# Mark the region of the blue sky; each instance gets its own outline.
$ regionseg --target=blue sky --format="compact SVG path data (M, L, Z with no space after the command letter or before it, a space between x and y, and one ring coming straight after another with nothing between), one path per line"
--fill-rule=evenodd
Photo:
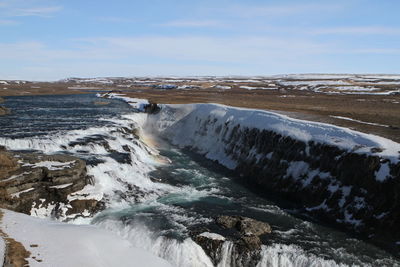
M261 75L295 73L400 73L400 0L297 1L225 0L202 0L194 1L172 0L153 0L139 1L117 0L112 1L94 0L0 0L0 79L54 80L69 77L172 75L178 76L199 75Z

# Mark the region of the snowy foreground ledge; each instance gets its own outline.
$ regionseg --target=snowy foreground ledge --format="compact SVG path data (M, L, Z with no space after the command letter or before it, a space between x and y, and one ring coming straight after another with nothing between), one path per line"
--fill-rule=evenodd
M55 266L60 267L83 266L87 267L112 266L153 266L162 267L171 265L164 260L145 251L139 248L134 247L127 241L109 232L93 226L85 225L75 225L57 222L46 219L41 219L18 213L6 210L2 210L4 213L0 226L2 230L12 238L22 243L27 250L31 252L31 256L28 260L30 266ZM0 259L2 259L4 253L1 240L0 238ZM40 263L36 260L43 260Z

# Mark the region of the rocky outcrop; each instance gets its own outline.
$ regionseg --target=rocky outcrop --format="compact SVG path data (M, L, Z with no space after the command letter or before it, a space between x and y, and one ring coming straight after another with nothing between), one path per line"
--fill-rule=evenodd
M307 212L327 221L340 224L348 228L367 235L374 235L393 237L393 233L387 233L388 228L400 225L400 217L397 213L400 209L400 198L398 193L400 189L400 164L395 165L387 161L382 161L378 156L354 153L341 150L336 147L312 142L306 143L265 130L249 129L233 130L225 151L238 162L236 169L241 175L243 181L251 186L279 192L288 199L302 204ZM380 169L385 163L388 167L388 174L392 177L382 181L377 180L376 176ZM400 234L396 234L395 240L400 239Z
M227 253L229 257L231 257L230 261L236 266L256 266L260 259L260 253L262 242L260 237L271 233L272 230L269 224L264 222L258 221L254 219L241 216L224 216L216 217L215 224L217 228L213 227L213 232L206 228L197 229L191 232L191 236L196 243L199 244L211 259L216 266ZM228 249L230 252L226 253Z
M0 106L0 116L1 116L5 115L10 114L10 110L3 106ZM3 103L4 103L4 99L0 97L0 104Z
M162 109L155 103L150 103L146 105L145 104L144 109L145 113L152 114L156 114Z
M0 107L0 116L6 115L10 114L10 110L5 107L1 106Z
M216 221L217 223L218 224L225 228L235 228L244 236L259 236L265 234L271 233L272 231L270 225L264 222L258 221L254 219L240 216L219 216Z
M94 213L101 207L97 200L91 199L69 199L70 194L81 190L87 185L92 183L92 179L86 173L86 164L83 160L67 155L46 155L34 153L26 153L10 152L3 150L0 153L0 203L1 207L31 215L42 216L50 215L56 218L62 218L78 216L88 216Z

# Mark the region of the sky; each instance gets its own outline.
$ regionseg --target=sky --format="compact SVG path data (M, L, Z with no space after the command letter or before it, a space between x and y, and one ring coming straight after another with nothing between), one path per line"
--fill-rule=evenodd
M265 75L299 73L400 73L400 0L347 0L327 1L283 0L279 1L257 0L156 0L137 1L133 0L0 0L0 79L56 80L68 77L143 76Z

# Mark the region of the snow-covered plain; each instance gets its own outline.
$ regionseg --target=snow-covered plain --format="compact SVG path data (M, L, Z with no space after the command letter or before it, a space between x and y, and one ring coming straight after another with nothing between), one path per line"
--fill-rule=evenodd
M75 225L57 222L46 219L40 219L6 210L1 210L4 214L1 225L2 230L17 241L22 243L27 250L31 252L31 256L28 260L31 267L38 266L55 266L60 267L83 266L87 267L116 266L135 266L139 267L146 266L162 267L171 265L164 260L147 252L142 249L134 247L127 241L118 236L94 226L86 225ZM4 253L4 247L0 239L0 261Z

